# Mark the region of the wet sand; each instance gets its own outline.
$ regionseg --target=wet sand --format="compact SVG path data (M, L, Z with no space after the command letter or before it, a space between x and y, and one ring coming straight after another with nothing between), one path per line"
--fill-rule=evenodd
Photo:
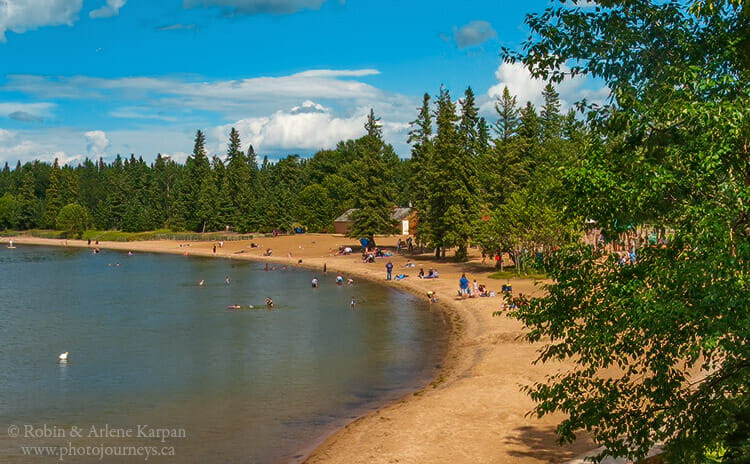
M402 288L427 298L426 291L434 291L440 299L434 309L443 311L452 328L449 345L438 376L421 390L359 418L330 435L315 448L302 450L311 464L328 463L551 463L568 461L594 447L584 436L573 444L562 447L557 444L554 430L561 417L550 416L540 419L526 415L534 404L521 390L521 386L532 384L566 366L562 364L532 365L538 347L521 339L524 330L520 322L507 317L493 317L492 313L501 307L502 298L457 299L458 280L462 272L499 294L503 281L486 278L493 271L491 263L483 264L477 255L466 263L434 261L430 255L380 257L374 264L363 264L357 251L359 245L356 240L336 235L301 234L292 236L260 237L253 241L259 247L249 248L251 241L228 241L216 250L215 257L254 260L320 269L319 279L335 279L337 272L356 281L363 278ZM213 256L213 242L144 241L140 242L100 242L98 248L180 254L190 256ZM13 237L14 245L31 244L95 248L84 241ZM542 290L529 280L513 280L514 293L534 294ZM394 263L394 276L404 272L410 276L402 281L385 281L385 265L389 259ZM440 278L422 280L417 278L420 267L438 269ZM331 256L341 246L351 246L356 253L346 256ZM395 237L378 237L378 246L395 247ZM402 268L409 257L416 267ZM270 257L262 256L268 247L274 251ZM324 263L328 269L327 275L322 273Z

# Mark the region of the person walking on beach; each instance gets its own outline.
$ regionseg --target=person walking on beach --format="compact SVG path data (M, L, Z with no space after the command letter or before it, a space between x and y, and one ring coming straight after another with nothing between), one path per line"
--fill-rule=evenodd
M392 277L392 272L393 266L392 262L389 261L386 265L387 276L387 280L390 281Z
M213 254L216 254L216 250L217 248L215 243L213 246Z

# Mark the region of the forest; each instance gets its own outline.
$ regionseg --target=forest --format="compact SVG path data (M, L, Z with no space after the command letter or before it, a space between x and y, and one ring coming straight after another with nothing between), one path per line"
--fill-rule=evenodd
M197 130L192 153L183 165L159 154L150 165L141 156L115 157L113 161L87 159L74 166L38 162L18 163L12 170L7 162L0 173L0 227L7 230L46 229L67 229L72 221L82 228L135 232L159 229L199 232L224 231L248 232L291 231L299 227L311 232L332 232L332 220L350 208L359 208L354 218L353 236L368 236L395 231L389 216L393 206L414 206L419 216L418 240L444 256L446 249L456 247L458 258L464 257L470 239L494 247L503 242L509 248L519 243L550 244L569 236L573 222L561 228L562 218L544 200L557 183L555 171L571 161L588 136L586 127L573 111L561 115L559 96L552 85L546 86L543 106L537 110L529 101L522 105L506 90L496 104L497 119L490 124L480 116L472 89L468 87L460 99L453 99L445 87L434 98L426 93L408 135L412 150L408 157L399 157L383 137L379 119L371 110L361 138L339 142L334 149L322 150L307 158L292 154L272 163L265 155L261 160L251 145L244 151L237 130L230 130L227 153L208 155L203 131ZM531 201L536 204L533 218L522 212Z

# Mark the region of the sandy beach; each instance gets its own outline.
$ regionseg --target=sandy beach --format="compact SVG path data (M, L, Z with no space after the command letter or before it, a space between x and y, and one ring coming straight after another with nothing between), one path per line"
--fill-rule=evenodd
M520 387L540 381L565 365L532 365L537 347L522 340L523 328L518 321L505 317L493 317L492 313L501 307L501 297L458 299L458 279L464 271L471 281L475 279L497 293L504 282L486 277L493 271L492 263L482 264L480 257L474 255L468 263L439 262L426 255L382 257L372 264L363 264L356 250L359 244L356 240L336 235L301 234L292 236L260 237L252 241L259 247L250 249L250 241L227 241L213 253L214 242L153 241L131 242L102 242L90 245L85 241L13 237L14 245L29 244L116 249L136 252L151 252L275 262L321 270L320 279L334 279L337 272L355 281L364 278L413 292L426 298L427 291L434 291L440 300L433 308L442 311L451 322L450 343L437 378L419 391L356 420L327 437L308 457L306 462L312 463L552 463L569 461L594 447L583 436L574 444L561 447L556 442L554 428L560 417L535 418L526 415L534 404ZM531 280L512 280L514 291L531 294L541 291ZM404 273L410 276L402 281L385 281L385 265L389 259L394 263L394 275ZM436 279L417 279L419 267L438 269L440 277ZM395 248L397 237L378 237L378 246ZM347 256L331 256L341 246L355 247L355 253ZM403 268L408 258L415 262L415 267ZM268 247L273 250L272 256L262 256ZM324 263L328 270L327 276L322 274Z

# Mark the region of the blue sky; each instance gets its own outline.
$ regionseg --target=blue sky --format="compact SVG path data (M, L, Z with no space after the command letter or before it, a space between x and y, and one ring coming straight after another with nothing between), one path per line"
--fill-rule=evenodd
M498 53L501 46L518 47L527 34L523 24L524 14L547 7L547 1L509 2L465 1L253 0L0 0L0 162L36 159L74 162L89 157L137 154L150 161L160 152L182 160L191 149L196 128L207 132L209 152L222 154L230 126L239 128L245 146L251 142L259 153L275 158L290 153L310 154L321 148L330 148L339 140L362 135L364 117L371 106L382 119L386 137L400 155L407 156L406 133L425 90L434 96L444 83L457 98L469 84L478 96L484 114L492 121L492 103L505 84L523 100L539 101L540 82L532 82L523 68L500 63ZM592 83L581 80L565 83L558 89L567 105L584 96L600 100L607 92Z

